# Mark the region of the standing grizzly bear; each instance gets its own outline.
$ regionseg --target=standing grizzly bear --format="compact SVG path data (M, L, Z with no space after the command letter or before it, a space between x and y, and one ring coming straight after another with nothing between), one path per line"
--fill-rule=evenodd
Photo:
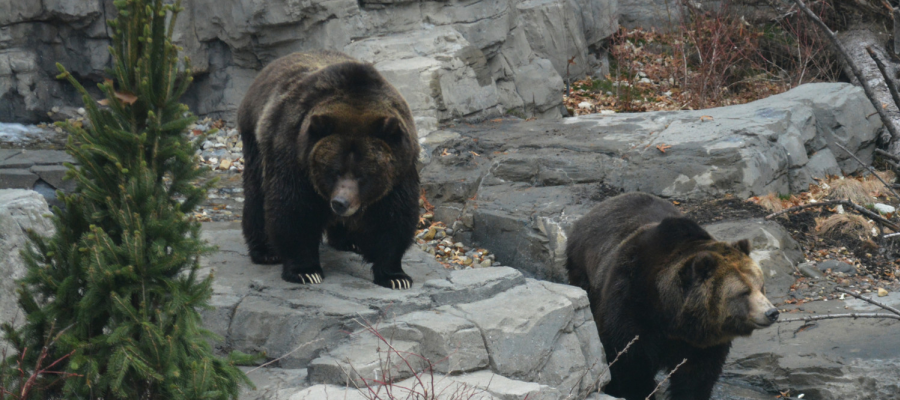
M371 66L338 52L321 51L313 53L297 53L278 59L262 70L249 89L238 111L238 122L245 156L243 233L253 262L262 264L283 263L282 280L298 283L320 283L324 275L320 264L319 247L324 231L330 245L340 250L357 250L372 265L375 284L395 289L410 288L413 281L402 269L401 258L412 243L418 218L419 177L415 163L419 152L416 130L408 105L399 93Z
M749 241L743 240L732 244L716 241L696 223L686 218L669 202L648 194L630 193L607 199L574 224L567 248L567 267L571 284L583 287L588 293L591 307L608 360L612 360L636 336L640 337L611 368L612 379L604 392L630 400L644 400L656 388L655 376L660 369L672 371L683 359L688 359L670 378L669 399L708 400L734 338L751 334L754 329L770 326L778 318L778 312L765 296L763 273L749 256Z

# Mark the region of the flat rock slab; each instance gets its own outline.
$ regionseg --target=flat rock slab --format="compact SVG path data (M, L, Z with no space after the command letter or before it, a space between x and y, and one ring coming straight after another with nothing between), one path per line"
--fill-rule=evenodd
M845 146L865 162L870 162L882 125L862 90L847 83L805 84L791 91L747 104L705 110L581 116L560 121L503 121L452 127L459 137L439 144L426 139L431 161L422 170L423 187L435 209L435 218L454 228L456 239L490 249L502 263L516 267L537 278L565 282L565 246L571 224L601 200L620 191L640 191L676 199L701 199L731 194L743 200L753 195L802 192L817 178L859 171L860 165L837 145ZM443 132L441 137L455 137Z
M64 151L59 150L0 149L0 189L21 189L34 190L41 194L51 206L63 206L56 197L56 190L71 191L75 186L75 180L63 180L67 169L63 163L74 163L74 159Z
M897 333L900 328L900 321L871 319L832 319L817 321L807 326L802 322L779 323L772 327L754 332L750 338L736 338L722 377L723 386L742 387L760 395L752 398L770 398L788 389L792 399L803 393L805 398L829 400L846 399L900 399L900 337ZM843 301L819 301L796 306L788 306L790 311L781 315L781 320L828 314L842 314L856 312L884 312L867 303L854 299ZM900 306L900 296L875 297L875 299L895 307ZM721 390L719 399L727 399L730 390Z
M430 256L413 246L404 257L404 269L416 281L411 289L402 291L386 289L372 283L371 267L356 254L321 247L321 258L325 274L322 285L297 285L280 280L281 265L255 265L250 262L238 223L206 223L202 235L219 249L202 260L203 272L214 274L212 309L203 311L204 325L224 339L214 345L221 351L264 352L275 369L256 370L250 377L260 383L259 390L247 393L243 398L304 398L325 393L355 396L357 387L379 386L379 382L392 381L399 387L410 387L426 377L448 376L440 381L448 391L469 389L486 399L561 399L575 393L581 399L609 382L605 357L583 289L529 279L513 268L501 267L455 271L445 269Z

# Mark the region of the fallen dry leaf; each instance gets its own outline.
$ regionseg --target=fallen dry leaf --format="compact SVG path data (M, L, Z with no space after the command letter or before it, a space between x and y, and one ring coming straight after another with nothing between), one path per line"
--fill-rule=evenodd
M656 149L663 153L666 153L666 150L670 149L673 146L662 144L656 146Z
M131 105L136 102L138 98L133 94L125 92L115 92L115 96L124 103L130 105Z
M705 116L701 116L700 119L702 121L709 121L714 119L713 117L708 115L703 115Z

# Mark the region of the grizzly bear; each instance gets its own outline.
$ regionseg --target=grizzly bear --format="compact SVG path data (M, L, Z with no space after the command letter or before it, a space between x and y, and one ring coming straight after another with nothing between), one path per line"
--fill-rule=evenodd
M694 221L684 217L671 203L649 194L627 193L605 200L574 224L567 247L567 266L570 282L585 289L608 361L613 360L635 337L639 337L610 369L611 381L604 392L630 400L644 400L656 389L655 375L661 370L671 371L686 358L688 360L670 377L669 399L705 400L709 398L734 338L749 335L756 329L769 326L777 320L778 312L765 296L763 272L749 256L750 246L747 240L731 243L716 241Z
M414 281L402 270L401 258L412 243L418 218L419 177L416 162L420 150L410 109L403 97L370 65L333 50L309 53L295 53L276 60L261 71L248 90L238 110L238 124L243 144L245 167L243 174L245 200L242 228L252 261L261 264L283 263L282 280L297 283L320 283L324 276L319 257L319 245L325 232L328 244L340 250L355 250L372 264L375 284L394 289L409 289Z

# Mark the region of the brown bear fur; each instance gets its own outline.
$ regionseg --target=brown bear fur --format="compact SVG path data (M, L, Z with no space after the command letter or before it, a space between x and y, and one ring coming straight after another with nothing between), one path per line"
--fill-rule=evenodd
M611 368L612 379L604 392L630 400L644 400L656 387L655 376L659 370L673 370L683 359L688 359L670 379L669 399L705 400L709 398L734 338L750 335L753 330L771 325L777 318L778 312L764 296L764 278L761 270L749 256L749 241L743 240L732 244L716 241L696 223L686 218L669 202L648 194L628 193L603 201L573 225L567 248L567 267L571 284L583 287L588 293L591 307L608 360L612 360L634 337L640 337Z
M280 58L263 69L248 90L238 112L238 124L242 139L245 162L244 179L245 197L243 231L253 261L257 263L283 263L282 279L299 283L319 283L324 275L319 260L319 246L323 232L327 232L329 244L341 250L357 250L372 265L375 283L386 287L409 288L413 280L401 270L401 257L412 243L418 216L419 179L416 164L419 148L415 126L407 102L373 67L338 52L321 51L313 53L297 53Z

